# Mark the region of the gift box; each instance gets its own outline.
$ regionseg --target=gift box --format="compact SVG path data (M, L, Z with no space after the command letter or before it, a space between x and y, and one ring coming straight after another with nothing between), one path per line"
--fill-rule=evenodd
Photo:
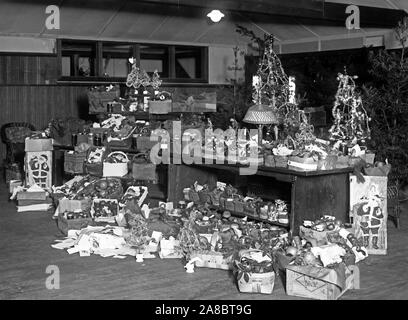
M57 219L57 226L60 231L66 236L68 235L68 230L80 230L90 225L94 225L95 224L91 217L85 218L83 218L67 219L64 212L59 212Z
M311 266L299 266L289 265L286 270L286 292L288 295L321 300L336 300L342 296L348 289L359 289L359 272L357 266L352 266L346 267L344 263L340 263L336 268L327 268Z
M44 189L50 189L52 185L52 151L37 151L33 152L29 151L31 152L26 152L25 159L25 164L26 184L30 186L36 184L40 187Z
M320 246L328 244L328 234L332 234L337 233L339 232L334 230L330 231L328 230L324 231L320 231L314 230L313 229L302 226L300 226L299 231L299 236L312 244L312 246Z
M152 114L167 114L172 111L172 101L170 100L150 100L148 101L149 113Z
M251 216L256 217L258 216L258 212L257 207L255 203L251 201L252 202L245 202L244 207L244 213L247 215Z
M216 96L216 92L206 93L206 92L196 95L188 95L180 93L176 91L173 96L173 100L172 107L173 112L216 112L216 105L217 101Z
M52 139L34 139L26 138L25 141L25 151L28 152L48 151L54 150L53 149L53 144Z
M317 160L316 162L312 157L304 157L290 156L288 159L288 168L292 170L305 171L313 171L317 170L318 164Z
M96 222L101 222L114 223L115 221L115 216L117 216L119 210L118 201L117 199L93 199L90 211L92 217L95 221Z
M233 261L232 256L224 257L221 252L209 251L202 251L198 252L195 252L191 254L191 259L197 258L201 259L195 262L195 266L198 267L212 268L226 270L232 270L233 265Z
M89 112L90 114L94 113L107 112L107 106L116 99L120 97L120 90L118 86L115 90L107 91L97 91L99 90L88 91L87 95L88 95L89 108Z
M63 198L59 200L57 210L62 213L67 212L73 212L77 210L86 211L90 210L91 205L92 201L91 199L85 199L77 200Z

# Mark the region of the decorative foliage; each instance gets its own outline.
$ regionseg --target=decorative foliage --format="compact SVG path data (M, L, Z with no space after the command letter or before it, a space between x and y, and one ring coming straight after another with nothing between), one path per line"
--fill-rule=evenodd
M405 42L408 38L408 19L404 18L399 24L395 31L396 39L401 42L402 49L398 51L392 51L382 50L372 55L370 60L371 66L369 72L374 80L364 88L364 102L371 119L371 136L370 147L376 151L376 156L377 160L383 160L388 159L395 169L405 169L408 158L408 60L405 54Z
M329 130L331 140L342 141L348 143L356 143L360 140L363 144L366 139L370 138L369 118L363 105L361 95L355 90L356 86L354 80L358 77L339 73L338 78L339 84L335 99L334 105L332 110L332 114L334 118L334 122L332 126Z

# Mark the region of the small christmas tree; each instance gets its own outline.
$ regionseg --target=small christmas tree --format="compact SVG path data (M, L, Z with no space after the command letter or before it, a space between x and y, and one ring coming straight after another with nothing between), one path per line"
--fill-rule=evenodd
M132 87L136 89L137 89L141 86L142 74L140 68L138 67L137 66L135 62L133 62L131 72L128 74L126 84L127 87Z
M257 73L257 83L254 85L253 98L254 103L260 103L273 106L279 106L287 103L289 94L289 79L284 71L280 60L273 49L273 44L274 40L273 35L265 35L265 48L263 56L260 61Z
M363 106L361 96L356 90L355 80L358 76L349 76L345 71L345 75L339 73L337 78L339 82L337 93L336 92L334 105L332 109L332 114L334 118L334 122L332 126L329 130L330 140L339 141L346 143L365 143L366 139L370 138L369 118L366 111Z

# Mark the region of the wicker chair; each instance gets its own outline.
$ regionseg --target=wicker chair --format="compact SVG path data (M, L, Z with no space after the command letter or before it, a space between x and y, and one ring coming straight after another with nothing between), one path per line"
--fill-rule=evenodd
M396 171L392 170L388 176L387 195L387 206L389 210L389 217L393 218L396 228L399 229L400 225L401 202L407 199L401 199L400 187L402 182L408 178L408 170L402 171Z
M24 122L13 122L11 123L7 123L2 126L0 132L2 141L6 146L6 158L5 164L6 166L14 164L18 164L20 171L23 172L24 161L25 151L25 138L30 136L31 132L36 130L32 124Z

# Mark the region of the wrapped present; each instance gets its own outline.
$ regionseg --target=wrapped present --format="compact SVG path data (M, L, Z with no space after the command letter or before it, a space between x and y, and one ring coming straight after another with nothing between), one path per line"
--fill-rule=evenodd
M107 112L107 106L120 96L120 89L118 85L111 88L103 86L98 87L88 91L89 112L90 114L103 112Z
M48 151L54 150L53 149L53 144L52 139L34 139L26 138L25 141L25 151L28 152Z
M216 92L209 92L211 93L204 92L200 94L192 95L185 94L180 92L176 91L173 96L172 111L175 112L216 112L216 108L217 98Z
M114 217L118 215L119 208L117 199L94 199L91 206L90 212L93 219L97 222L101 222L114 223L116 218Z
M312 157L306 157L290 156L288 159L288 168L293 170L306 171L313 171L317 170L318 164L318 162Z
M171 112L172 110L172 101L170 100L163 100L165 101L159 100L150 100L148 101L149 113L154 114L167 114Z
M222 253L214 251L199 251L192 253L193 254L189 257L192 259L197 258L195 257L200 258L194 263L198 267L202 267L219 269L226 270L232 270L233 264L233 260L232 255L225 257L224 257Z
M32 151L26 152L25 159L25 164L26 184L30 186L35 184L44 189L50 189L52 186L52 151Z
M286 270L286 291L288 295L323 300L336 300L342 296L348 289L359 289L359 270L356 265L347 267L344 263L340 263L334 268L326 268L322 267L289 265Z

